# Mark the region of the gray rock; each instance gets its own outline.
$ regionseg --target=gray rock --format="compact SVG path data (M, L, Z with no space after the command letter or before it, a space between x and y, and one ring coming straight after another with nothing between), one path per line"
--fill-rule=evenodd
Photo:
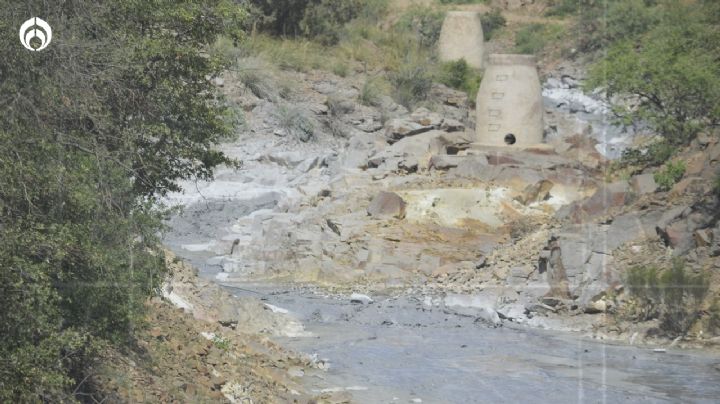
M640 195L651 193L655 192L657 189L657 185L654 179L654 174L640 174L642 175L637 175L631 178L630 184L634 192Z
M381 191L373 200L367 210L368 215L375 217L393 217L398 219L402 219L405 217L406 209L406 202L398 195L392 192Z
M351 304L352 303L354 303L366 305L373 303L374 301L372 298L367 295L358 293L352 293L350 297Z
M452 168L456 168L466 157L462 156L446 155L436 155L431 157L430 163L429 165L431 169L446 171Z

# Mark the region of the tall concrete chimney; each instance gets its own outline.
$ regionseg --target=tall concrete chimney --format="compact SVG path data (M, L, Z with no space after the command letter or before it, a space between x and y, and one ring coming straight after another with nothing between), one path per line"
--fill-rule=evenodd
M475 12L457 11L448 12L443 23L439 40L439 56L441 61L456 61L464 58L470 67L479 68L483 68L484 44L484 38L482 29L482 25L479 14Z
M492 54L479 89L476 102L477 113L476 126L477 143L482 145L516 147L526 147L543 143L543 108L541 88L535 57L530 55L502 54Z

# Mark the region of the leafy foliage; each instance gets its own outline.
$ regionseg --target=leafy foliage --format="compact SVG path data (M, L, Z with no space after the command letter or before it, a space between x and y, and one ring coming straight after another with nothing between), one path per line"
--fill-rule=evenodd
M418 102L426 99L432 87L432 77L431 73L423 64L409 62L398 70L389 74L389 79L395 90L393 95L397 102L409 108Z
M712 7L708 5L682 4L674 2L665 2L653 9L653 16L661 15L661 19L647 18L623 29L631 34L625 35L628 39L618 40L609 48L607 56L591 70L589 86L606 88L609 95L628 94L637 97L637 105L620 112L644 120L656 128L671 145L685 144L704 128L717 125L720 120L720 67L716 56L720 53L720 29L717 21L710 18ZM631 10L622 11L623 18L627 17ZM635 7L642 7L642 2L634 1Z
M355 18L377 18L387 7L387 0L248 0L255 11L256 21L260 28L274 35L291 36L304 36L315 39L326 45L338 43L342 33L344 25Z
M402 15L394 27L395 30L413 32L417 38L419 46L426 47L431 47L435 45L439 39L445 14L430 7L421 7L417 6L412 8Z
M467 93L470 100L474 100L477 94L483 74L469 66L465 60L461 59L462 60L448 62L443 64L438 78L438 81L450 87L464 91Z
M493 8L491 11L481 16L481 20L483 32L485 40L490 40L495 32L506 25L506 20L502 13L501 9L497 8Z
M700 316L702 303L709 290L709 281L706 275L692 273L685 268L684 263L680 260L675 260L672 266L664 271L653 267L637 267L628 271L626 282L630 292L638 303L635 314L638 319L645 320L659 318L661 322L661 329L671 335L684 335Z
M536 54L543 50L547 44L560 38L563 33L563 29L561 25L549 24L531 23L521 28L516 32L515 45L516 52L524 54Z
M668 190L682 178L686 170L686 166L683 161L671 162L666 163L665 168L655 173L654 176L655 181L661 190Z
M41 52L30 52L20 46L15 35L0 36L0 44L5 52L0 64L0 105L3 109L0 126L0 317L3 327L0 331L0 402L66 401L94 340L100 338L116 341L126 340L142 316L144 301L157 290L165 269L157 246L163 211L157 208L157 197L178 189L178 179L209 178L218 164L236 164L212 146L232 133L227 119L230 113L208 78L216 77L226 64L223 59L206 51L221 33L238 40L244 13L231 0L216 0L175 2L170 0L99 2L71 0L62 2L0 2L0 29L14 33L22 19L37 12L51 24L55 33L51 46Z

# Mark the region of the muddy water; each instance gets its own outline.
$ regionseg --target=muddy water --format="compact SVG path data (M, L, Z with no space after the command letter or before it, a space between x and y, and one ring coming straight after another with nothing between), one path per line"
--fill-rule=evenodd
M369 305L353 304L347 298L323 296L308 290L267 285L243 285L243 290L230 288L237 295L252 294L275 306L283 308L302 321L313 337L280 339L281 343L294 350L316 355L329 363L329 370L305 375L302 379L309 389L316 391L349 391L357 402L368 403L421 402L425 403L514 402L559 403L568 402L604 403L631 402L716 402L720 394L720 357L702 352L671 350L661 354L650 349L608 344L567 334L529 329L506 324L496 328L477 320L473 315L460 315L445 307L427 307L420 296L378 297Z

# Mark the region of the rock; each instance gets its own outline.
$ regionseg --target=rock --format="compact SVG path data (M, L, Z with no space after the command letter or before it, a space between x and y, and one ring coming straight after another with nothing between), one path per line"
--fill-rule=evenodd
M563 300L555 297L549 297L547 296L542 298L542 303L550 307L556 308L562 305L563 304Z
M453 263L447 263L436 268L431 272L431 276L437 278L449 275L455 273L459 272L459 269L457 265Z
M456 168L465 157L461 156L445 155L436 155L431 157L429 168L444 171L448 170L452 168Z
M397 118L390 121L386 125L386 133L385 135L389 143L393 143L403 138L420 134L435 129L431 126L425 126L415 122Z
M450 118L445 119L438 113L432 112L425 108L418 108L407 118L396 118L389 121L386 125L386 131L385 136L387 141L392 144L404 138L418 135L432 130L441 129L447 132L455 132L464 131L465 127L462 123L457 120Z
M579 88L581 85L580 81L571 76L567 75L563 75L561 78L562 83L568 88L572 89L575 88Z
M421 107L416 110L410 115L410 119L415 122L423 126L436 128L440 127L441 123L443 122L443 118L440 114L429 111L427 108Z
M542 180L534 184L529 185L523 190L522 194L515 198L519 202L525 205L546 200L550 198L550 191L554 185L551 181L546 180Z
M670 191L670 195L673 197L677 197L685 195L690 195L699 196L704 195L712 191L712 185L704 179L700 177L688 177L684 178L674 185Z
M373 303L374 301L372 298L364 294L356 293L352 293L350 297L350 302L353 303L367 305Z
M496 310L488 307L484 307L477 311L477 317L475 321L477 322L479 321L487 323L494 326L500 325L502 322L500 317Z
M708 155L704 152L698 152L688 157L685 161L686 165L685 176L689 177L698 176L702 173L706 166L708 161Z
M713 234L712 230L708 229L703 229L695 231L694 236L695 242L698 247L707 247L712 245L713 239Z
M447 132L454 132L463 131L465 130L465 126L462 122L449 118L445 118L439 128Z
M639 195L647 194L655 192L657 188L657 185L654 179L654 174L640 174L642 175L637 175L631 178L630 184L634 192Z
M531 303L525 306L525 311L529 313L536 313L543 314L554 313L556 310L552 307L549 306L542 303Z
M592 314L602 313L606 312L608 308L608 304L607 303L604 299L601 299L594 302L592 302L588 305L584 307L584 309L585 313Z
M295 168L308 159L307 154L302 152L296 151L291 151L289 152L273 152L261 157L260 160L263 161L269 161L279 165L291 168Z
M551 289L546 296L564 299L569 299L570 297L567 274L562 258L562 252L557 237L551 237L545 249L550 253L540 257L539 266L541 272L546 272L547 281Z
M381 191L373 200L367 210L368 215L375 217L393 217L398 219L402 219L405 217L406 209L406 202L398 195L392 192Z
M519 303L513 303L504 305L497 310L498 316L502 319L514 321L521 321L527 319L527 311L524 304Z
M614 183L601 186L590 198L580 203L571 205L569 208L559 210L557 216L561 219L568 215L575 223L581 223L586 222L591 218L599 216L606 213L611 208L624 206L632 201L629 184L625 181L620 181Z
M332 231L339 236L342 236L342 224L331 219L326 219L326 223L330 229Z
M461 177L474 178L482 178L488 171L488 159L483 155L478 155L476 156L468 156L465 158L459 160L457 167L453 170L453 173ZM489 171L499 172L499 170L491 170Z
M677 255L685 253L696 245L696 230L702 229L708 226L709 217L708 212L696 211L685 209L682 213L673 220L669 220L665 222L670 224L660 224L656 227L656 231L665 244L665 245L674 249L674 254ZM709 233L702 236L708 239ZM701 237L700 242L704 241Z

